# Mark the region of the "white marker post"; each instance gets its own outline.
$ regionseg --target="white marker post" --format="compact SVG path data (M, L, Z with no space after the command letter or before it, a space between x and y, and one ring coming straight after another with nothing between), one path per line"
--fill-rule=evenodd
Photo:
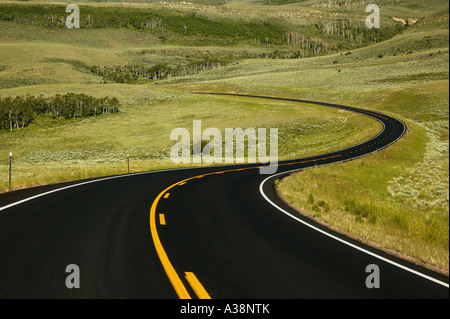
M10 152L9 155L10 159L9 172L9 190L13 189L12 188L11 180L12 172L12 152Z
M128 171L128 175L130 172L129 157L129 154L127 154L127 159Z

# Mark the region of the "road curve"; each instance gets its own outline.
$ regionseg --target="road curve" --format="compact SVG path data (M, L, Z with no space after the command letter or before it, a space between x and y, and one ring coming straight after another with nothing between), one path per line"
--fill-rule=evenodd
M259 165L253 164L171 170L123 175L69 184L53 185L8 193L0 195L0 298L217 298L221 299L266 298L448 298L448 278L345 237L301 216L281 201L274 192L273 180L291 172L313 166L349 160L378 151L397 141L407 131L404 123L392 117L376 112L335 104L280 98L251 96L340 108L368 115L383 123L384 130L368 141L339 151L311 157L280 162L276 178L259 174ZM81 285L80 289L67 289L66 284L66 267L71 264L79 265ZM379 266L381 287L372 289L366 287L366 267L372 264Z

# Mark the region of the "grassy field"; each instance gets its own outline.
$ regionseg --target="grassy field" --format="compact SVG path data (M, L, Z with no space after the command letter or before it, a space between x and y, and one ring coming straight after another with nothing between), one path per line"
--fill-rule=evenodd
M65 2L43 1L1 1L0 6L21 5L20 10L9 8L14 19L0 18L0 97L81 93L96 97L118 97L121 112L101 117L65 120L47 115L37 116L27 128L11 131L0 131L0 191L8 191L8 153L13 151L13 189L90 177L127 173L126 154L130 154L132 172L177 167L169 160L171 130L180 126L191 130L193 120L202 120L203 127L217 127L222 131L228 127L277 127L279 131L279 152L281 158L298 157L325 152L358 143L376 134L380 129L379 123L364 116L305 104L214 96L194 95L191 91L232 92L297 98L344 104L385 112L404 120L408 125L408 132L402 140L381 152L350 162L303 171L276 183L279 194L300 212L371 244L441 271L448 272L449 160L449 89L448 2L440 0L425 4L420 0L379 1L385 31L372 38L370 33L359 33L366 15L363 1L281 1L267 5L262 1L199 0L184 3L173 1L108 2L81 1L89 12L119 12L125 17L139 10L159 14L167 29L164 35L158 30L140 30L140 23L133 26L92 26L74 30L33 20L30 16L22 21L17 12L35 4L44 5L37 17L48 19L48 5L63 9ZM90 66L110 67L167 65L181 67L203 59L226 57L231 63L193 74L157 79L143 77L133 83L117 83L89 71ZM247 29L238 36L217 32L215 27L245 25ZM266 31L268 26L276 26L269 35ZM198 26L211 26L197 32Z

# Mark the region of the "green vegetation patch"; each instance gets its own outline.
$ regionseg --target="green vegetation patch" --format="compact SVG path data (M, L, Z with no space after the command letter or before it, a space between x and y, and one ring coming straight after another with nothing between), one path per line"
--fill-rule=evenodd
M149 32L157 34L160 40L165 41L174 36L180 41L184 38L189 44L214 43L223 45L237 43L243 41L257 41L275 44L280 44L287 29L279 23L270 19L245 21L228 18L216 18L212 19L190 12L185 12L166 10L143 9L111 7L80 6L80 28L91 29L111 28L136 30ZM66 28L65 22L67 15L64 6L46 5L18 5L0 4L0 20L24 24L31 24L54 28Z
M26 127L32 122L36 115L43 114L51 114L53 118L64 117L65 119L89 117L90 116L98 116L104 114L113 114L118 112L119 102L115 97L96 98L83 94L68 93L64 95L57 95L53 97L43 97L42 95L38 97L30 96L16 96L15 98L7 97L4 98L0 97L0 129L8 130L20 129Z

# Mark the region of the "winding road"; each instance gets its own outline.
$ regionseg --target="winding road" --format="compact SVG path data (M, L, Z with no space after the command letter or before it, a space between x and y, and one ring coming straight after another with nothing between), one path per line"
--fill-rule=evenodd
M326 107L340 108L367 115L383 123L384 130L370 140L343 150L317 156L280 162L277 173L271 176L259 174L259 164L247 164L145 172L20 190L0 195L0 298L148 298L152 299L193 298L233 299L394 298L449 298L448 277L395 257L332 231L297 213L276 196L273 181L300 169L350 160L378 151L394 143L406 133L406 125L395 118L376 112L340 105L301 100L232 94L244 98L253 97L315 104ZM66 266L74 263L80 268L80 289L67 289L66 284ZM369 289L366 285L366 267L373 264L379 266L380 288Z

